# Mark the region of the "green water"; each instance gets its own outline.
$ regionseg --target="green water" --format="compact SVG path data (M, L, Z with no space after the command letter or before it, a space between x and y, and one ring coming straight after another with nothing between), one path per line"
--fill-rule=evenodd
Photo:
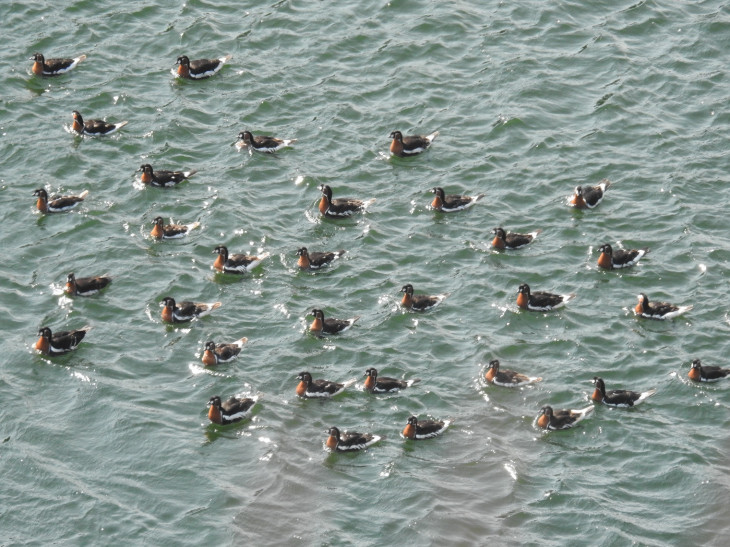
M0 544L444 545L725 545L729 539L728 384L694 385L686 378L690 361L724 366L730 325L725 300L730 250L726 237L728 8L723 2L396 2L369 4L325 2L83 2L0 4L3 31L0 116L1 273L0 450ZM575 430L543 434L533 423L541 406L587 407L595 375L603 376L608 388L657 389L657 394L634 410L599 408ZM403 393L374 397L353 387L332 401L300 400L294 394L300 370L334 381L358 378L371 366L383 375L423 379ZM225 429L208 424L206 403L211 396L261 395L252 420ZM39 327L63 328L94 327L75 353L49 360L31 350ZM325 183L340 197L377 198L367 214L343 221L322 220L317 213L318 185ZM182 328L161 324L159 301L167 297L224 303L211 315ZM362 454L329 454L322 449L328 427L376 432L385 439ZM272 253L254 273L239 277L214 275L212 249L222 243L232 252ZM535 289L578 294L564 309L550 314L519 312L514 301L522 282ZM596 248L605 242L652 249L640 265L625 272L598 271ZM234 56L214 79L177 82L170 73L178 56L215 57ZM293 148L273 156L240 154L231 144L243 129L299 140ZM639 292L695 309L668 323L639 320L631 312ZM489 359L545 380L519 391L484 386L480 379ZM389 158L389 132L409 133L441 132L430 151L416 159ZM90 192L84 204L69 214L42 216L33 208L35 188L66 193ZM81 139L66 132L74 109L91 118L130 122L119 134L103 139ZM142 162L160 169L198 169L192 180L172 189L142 188L133 176ZM52 56L89 56L72 73L52 79L31 76L29 58L36 50ZM334 317L361 316L354 328L338 337L316 339L305 332L313 306ZM455 420L438 439L408 443L398 436L410 414ZM239 360L206 371L199 362L205 340L230 341L249 337ZM103 294L88 298L61 296L62 285L71 270L78 276L110 274L115 280ZM542 231L535 244L513 253L490 250L491 227ZM436 184L450 193L487 194L469 211L445 215L428 209ZM399 289L407 282L419 293L450 293L442 305L424 315L399 309ZM597 209L577 212L565 204L575 185L613 181ZM184 240L157 242L147 236L155 216L203 225ZM333 267L314 273L297 271L295 251L347 249Z

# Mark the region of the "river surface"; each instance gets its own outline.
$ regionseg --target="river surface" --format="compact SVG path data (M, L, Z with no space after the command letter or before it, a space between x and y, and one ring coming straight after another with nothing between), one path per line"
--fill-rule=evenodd
M692 359L726 366L728 353L728 174L730 14L726 2L586 1L469 2L135 1L62 0L0 3L3 39L0 49L0 198L2 261L0 265L0 474L0 546L15 545L728 545L730 381L697 385L686 378ZM534 424L541 406L589 407L593 376L603 377L609 389L658 390L654 396L632 410L601 407L573 430L544 433ZM260 396L251 420L225 428L208 423L206 402L213 396ZM93 326L76 352L48 359L32 350L40 326L61 330ZM342 221L322 219L317 210L320 183L332 186L335 197L377 198L367 213ZM159 318L164 296L223 304L217 311L188 325L168 327ZM332 426L381 434L381 442L359 454L330 454L323 449L327 429ZM520 312L515 303L521 282L539 290L578 295L564 309L549 313ZM317 378L358 383L333 400L301 400L295 395L296 375L306 369ZM206 81L178 81L170 73L182 53L191 58L233 56L219 73ZM215 274L211 267L219 243L234 253L271 253L257 269L243 276ZM441 132L429 151L415 158L390 158L388 136L396 128L407 134ZM241 153L231 145L242 130L299 140L275 155ZM43 216L34 207L33 191L42 186L52 193L90 193L73 212ZM636 267L616 272L597 269L598 246L652 249ZM143 162L160 169L199 170L190 180L170 189L145 188L134 176ZM107 138L79 138L68 132L72 111L129 125ZM637 319L632 310L640 293L694 309L665 322ZM47 57L88 55L71 73L53 78L32 76L28 58L38 50ZM544 379L520 390L486 386L482 380L488 361ZM207 370L199 360L206 340L231 341L249 338L238 360ZM409 415L454 420L436 440L405 441L399 436ZM373 396L359 389L370 366L387 376L422 380L402 393ZM65 297L62 284L72 270L78 276L110 274L112 285L95 297ZM306 332L315 306L334 318L361 316L351 331L319 339ZM486 197L466 211L446 215L429 209L432 188ZM496 225L515 231L543 230L533 244L516 252L496 252L489 245ZM449 293L441 306L420 315L399 308L400 288L410 282L418 293ZM575 186L595 184L605 178L612 181L600 206L582 212L566 205ZM157 242L148 237L155 216L202 225L183 240ZM314 273L297 270L296 249L348 251L330 267Z

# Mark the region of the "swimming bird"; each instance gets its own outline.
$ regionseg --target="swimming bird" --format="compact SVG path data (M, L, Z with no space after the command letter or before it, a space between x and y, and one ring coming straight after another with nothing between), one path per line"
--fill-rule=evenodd
M238 356L241 351L243 346L247 341L247 337L243 337L231 343L224 343L216 344L213 340L206 342L204 352L201 360L205 366L211 366L232 361Z
M163 321L169 323L179 323L188 322L196 318L204 316L221 306L221 302L205 303L196 303L189 301L184 301L177 303L173 297L165 297L162 301L163 309L161 315Z
M431 207L435 210L446 213L459 211L470 207L477 203L484 195L483 193L475 196L455 195L445 195L444 190L438 186L431 189L431 193L434 193L436 197L431 201Z
M431 438L439 435L444 432L451 422L451 420L418 420L416 416L410 416L407 421L407 425L402 432L402 436L408 439L415 440L421 440Z
M310 269L315 270L328 265L335 260L345 254L346 250L340 250L332 252L309 252L306 247L302 247L297 250L298 259L297 266L302 269Z
M226 246L222 245L217 245L213 252L219 254L212 267L221 272L228 273L243 274L252 270L261 263L264 259L268 257L270 253L263 253L259 255L229 254Z
M232 58L230 54L223 57L214 59L203 59L191 60L185 55L177 57L177 76L183 78L197 80L207 78L215 74L222 68L224 64Z
M76 278L74 272L68 274L64 292L69 295L88 296L95 294L103 289L112 282L112 278L108 276L97 276Z
M573 207L583 209L587 208L591 209L597 206L602 201L605 191L612 184L607 179L603 179L597 186L576 186L574 195L570 198L570 203Z
M405 389L421 381L420 378L416 378L408 380L403 380L387 377L380 377L377 370L374 368L368 368L365 372L366 379L363 385L364 389L372 393L381 393L396 392L402 389Z
M339 428L332 426L328 432L329 436L326 441L326 447L331 451L344 452L362 450L378 442L382 437L368 433L362 433L350 431L346 431L340 432Z
M541 232L540 228L534 232L524 233L506 232L503 228L497 227L492 230L495 236L491 243L494 248L499 249L507 249L509 250L518 249L527 245L533 241Z
M609 406L620 407L631 407L643 401L655 393L657 389L651 389L644 392L639 392L627 390L606 390L604 382L600 377L594 377L593 382L595 385L595 389L591 397L592 400L597 401Z
M74 58L57 58L45 59L43 54L36 53L29 59L34 61L31 69L34 74L45 76L54 76L66 73L74 68L88 57L84 54Z
M403 136L401 131L395 130L389 135L392 140L390 147L390 154L400 157L410 157L421 153L428 149L435 138L439 135L438 130L426 136L418 135L413 135Z
M208 415L208 419L212 422L218 425L226 425L237 422L249 417L257 400L257 397L251 398L241 398L233 397L222 403L220 396L212 396L208 403L209 408Z
M49 327L42 327L38 332L39 339L33 347L43 354L49 356L55 356L75 350L85 336L87 332L91 330L92 326L85 326L81 328L69 331L61 331L54 334Z
M599 267L606 269L616 269L629 267L634 265L645 255L649 252L649 248L625 250L613 250L610 244L607 243L600 246L598 250L601 253L597 263Z
M147 185L158 187L172 187L187 179L197 173L197 170L185 171L180 171L160 170L154 171L150 164L144 164L136 171L142 173L140 177L141 182Z
M692 309L693 305L679 306L664 302L658 302L650 303L646 294L642 293L638 295L638 303L634 309L635 314L642 317L651 319L664 320L676 317Z
M95 136L99 136L110 135L128 124L128 121L124 121L116 123L109 123L102 120L94 119L84 121L81 115L78 111L73 111L72 113L74 120L71 127L72 131L80 135Z
M375 202L375 197L364 201L359 199L345 198L332 199L332 191L330 186L322 184L318 187L322 194L319 204L319 210L321 214L329 218L341 218L348 217L352 214L365 211L369 205Z
M234 145L239 149L247 148L250 152L255 151L265 153L273 153L283 148L291 146L298 139L282 139L269 136L265 136L259 135L255 136L249 131L243 131L238 134L238 138Z
M448 294L430 295L425 295L421 294L415 295L413 293L414 289L411 284L405 284L400 291L404 293L401 302L401 304L404 308L415 311L426 311L436 306L442 302L447 295Z
M566 294L562 295L539 291L537 292L531 292L530 287L524 283L519 286L518 291L517 304L520 308L535 311L549 311L561 307L576 296L575 293Z
M712 366L702 365L700 359L694 359L692 362L691 367L688 373L688 377L694 381L705 382L716 382L730 375L730 368L723 368L716 366Z
M51 213L64 212L70 210L83 201L88 194L88 190L85 190L78 195L56 196L52 196L50 200L48 195L45 189L39 188L34 191L33 195L37 197L36 205L38 210L44 213Z
M305 398L314 397L332 397L338 395L348 387L355 383L356 379L351 379L343 383L333 382L321 379L313 380L309 372L304 371L299 373L297 377L300 381L296 389L296 394L301 397Z
M512 370L504 369L500 371L500 362L495 359L490 361L485 377L486 381L499 386L508 387L518 387L542 381L542 377L530 377Z
M593 405L582 409L559 409L553 410L551 406L546 405L542 407L537 423L538 426L544 429L555 430L569 429L587 417L594 409Z
M153 238L160 240L181 238L187 235L189 231L194 229L200 226L200 222L196 222L189 224L173 224L165 225L162 217L158 216L153 221L154 226L150 233Z
M337 334L348 330L361 316L356 316L346 320L331 318L324 318L324 312L320 309L313 309L310 314L315 317L310 326L310 332L316 335L327 334Z

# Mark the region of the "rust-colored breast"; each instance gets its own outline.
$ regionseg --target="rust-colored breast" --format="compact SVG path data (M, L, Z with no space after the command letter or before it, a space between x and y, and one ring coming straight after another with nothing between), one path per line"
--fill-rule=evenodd
M336 450L338 443L337 439L334 435L330 435L327 440L326 443L327 448L328 448L333 451Z
M150 233L152 237L158 239L162 239L163 235L163 231L160 227L160 226L156 224L153 228Z
M32 67L32 72L37 75L42 75L43 73L43 66L40 62L36 61L35 61Z
M402 433L403 436L410 439L414 439L416 434L416 427L411 424L407 424Z
M635 309L635 313L639 315L643 314L644 311L642 302L640 302L636 305Z
M72 130L78 133L82 133L84 129L84 127L77 121L79 120L74 119L72 126Z
M39 211L46 213L47 211L47 200L40 198L38 198L37 203L37 207Z
M202 358L202 362L203 362L205 366L212 366L217 364L217 360L215 355L212 351L206 350L205 350Z
M613 265L611 257L606 253L602 252L598 260L598 266L605 269L613 269Z
M409 308L412 306L412 299L411 295L407 294L404 294L402 299L400 304L404 307Z
M436 196L433 200L431 204L432 208L439 210L440 210L443 205L443 203L440 197Z
M701 374L699 369L695 368L691 368L688 373L688 376L691 380L696 381L701 381Z
M495 237L492 241L492 245L494 248L503 249L505 248L505 244L504 240L498 237Z
M141 176L141 180L144 184L148 184L152 182L152 175L148 173L143 171Z
M214 268L220 271L224 271L224 265L225 263L223 259L223 256L219 254L216 259L213 265Z
M66 283L65 290L63 291L67 294L71 295L75 295L76 293L76 286L70 283Z
M599 402L603 400L603 398L601 392L597 389L595 389L591 397L592 400L597 401Z
M313 331L322 331L323 327L323 325L322 320L316 317L315 317L310 326L310 330Z
M297 395L302 397L305 396L307 389L307 383L300 381L301 382L297 385L296 392Z
M537 422L537 425L542 428L545 429L548 427L549 423L549 418L544 414L542 414L539 418Z
M173 309L169 306L165 306L162 311L161 313L161 317L164 322L167 322L172 323L173 321Z
M518 307L525 309L529 308L528 307L529 300L526 294L521 292L519 292L517 298L517 303Z
M185 78L189 77L189 70L187 66L180 64L177 69L177 74L181 77Z
M485 379L489 382L493 382L495 375L496 375L495 370L494 368L490 368L485 375Z
M324 215L327 211L329 207L329 203L328 199L324 196L322 196L322 197L319 204L319 209L320 213Z
M209 409L208 416L209 420L212 422L220 425L222 422L222 417L220 412L218 408L212 405L211 405Z
M583 197L576 194L572 197L571 201L571 205L577 208L586 208L587 206L585 201Z
M310 266L310 262L307 256L303 255L299 257L298 262L298 267L302 268L303 269L308 269Z
M368 376L365 381L364 384L364 388L369 391L373 390L376 384L375 380L372 376Z
M394 138L390 146L390 152L394 155L398 156L402 154L403 152L403 144L395 139Z
M36 343L35 345L35 349L46 355L49 353L50 349L50 341L43 337L40 337Z

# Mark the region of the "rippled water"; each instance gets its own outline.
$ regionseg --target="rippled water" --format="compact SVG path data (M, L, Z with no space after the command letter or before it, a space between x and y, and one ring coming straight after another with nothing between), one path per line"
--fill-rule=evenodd
M723 365L730 326L724 297L730 249L726 241L727 56L730 15L723 2L396 2L367 5L327 2L83 2L0 4L6 37L2 50L0 133L3 260L0 279L4 359L0 366L1 544L334 544L724 545L730 537L725 515L730 501L727 457L728 384L694 385L686 377L691 359ZM533 425L540 406L587 407L595 374L611 388L657 389L657 395L633 410L598 409L574 430L544 434ZM299 400L294 393L298 371L337 381L359 378L372 365L383 375L423 379L401 394L372 396L351 388L333 401ZM205 404L212 395L261 395L252 420L224 428L209 425ZM38 327L75 328L94 327L75 353L47 360L31 351ZM187 327L167 327L159 321L159 301L165 296L224 303L219 310ZM341 197L378 198L367 214L345 221L321 220L315 210L322 182ZM362 454L327 454L322 446L331 425L379 433L385 439ZM220 243L234 252L270 252L272 256L251 274L240 277L212 273L213 248ZM215 57L229 53L234 57L214 79L177 82L169 73L179 55ZM565 309L549 314L519 312L514 302L523 281L537 290L578 293ZM273 156L239 154L231 144L242 129L299 139L295 147ZM687 316L668 322L638 321L631 312L637 293L695 307ZM624 272L600 272L595 265L599 244L652 248L639 266ZM407 133L441 131L430 152L417 158L388 158L388 134L396 128ZM34 210L32 192L41 185L54 192L91 192L81 207L68 214L43 216ZM142 162L161 168L200 170L190 181L170 190L142 188L132 175ZM489 359L545 379L518 391L486 386L479 380ZM89 55L72 73L48 80L31 76L28 58L37 50L51 56ZM67 133L73 109L87 117L130 122L119 134L105 139L81 139ZM405 443L398 434L411 414L456 420L442 438ZM429 188L438 185L453 193L487 194L472 210L450 215L431 212ZM343 336L315 339L304 330L313 306L334 317L362 316ZM115 280L104 293L90 298L65 298L60 292L69 271L79 276L109 273ZM238 361L206 370L199 362L205 340L230 341L249 337ZM516 252L493 252L490 229L498 225L515 230L543 229L535 244ZM435 311L415 315L398 308L399 290L407 282L419 292L450 294ZM295 250L304 245L313 250L348 250L332 267L316 273L297 272ZM565 205L574 185L613 181L597 209L576 212ZM203 225L185 240L157 242L147 236L155 216Z

